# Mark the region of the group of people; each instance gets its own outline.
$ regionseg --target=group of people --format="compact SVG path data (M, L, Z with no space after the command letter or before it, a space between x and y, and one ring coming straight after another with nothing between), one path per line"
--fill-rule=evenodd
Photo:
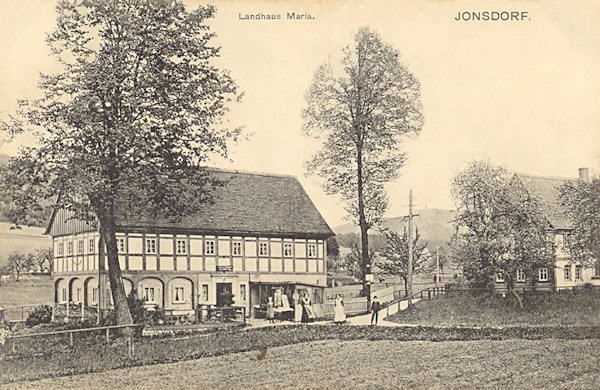
M301 299L297 291L293 293L292 298L294 305L294 318L296 322L301 322L306 323L311 321L315 319L316 315L314 311L312 306L312 302L309 294L307 293L304 294ZM273 301L273 298L269 296L268 299L266 316L270 323L274 323L275 315L275 305Z
M312 303L309 294L307 293L300 299L299 294L295 291L292 297L294 302L295 320L304 323L310 322L316 318L316 315L312 307ZM341 295L337 294L335 299L334 316L334 323L338 324L342 324L346 322L346 317L343 299ZM370 310L372 314L371 317L371 325L377 325L378 321L378 313L381 308L381 305L376 295L372 300ZM267 310L267 318L272 323L274 323L274 305L272 297L268 297Z

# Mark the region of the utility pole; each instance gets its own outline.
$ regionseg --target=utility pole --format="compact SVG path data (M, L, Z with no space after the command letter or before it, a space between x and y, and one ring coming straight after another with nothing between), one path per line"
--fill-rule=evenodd
M412 307L412 280L413 258L413 241L412 230L413 208L413 193L411 188L409 194L409 203L408 236L408 289L407 293L408 297L408 307Z
M440 278L440 272L439 253L439 245L436 244L436 280L441 283Z

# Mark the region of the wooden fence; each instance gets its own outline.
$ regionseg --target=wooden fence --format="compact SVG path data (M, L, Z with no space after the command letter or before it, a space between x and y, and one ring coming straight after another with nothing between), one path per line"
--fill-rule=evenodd
M6 341L11 343L11 349L12 353L16 353L16 340L28 338L42 337L44 336L69 335L69 343L72 347L74 342L73 337L73 333L81 333L105 331L106 342L110 344L110 331L114 329L121 329L141 327L144 324L130 324L128 325L119 325L99 327L80 329L75 329L59 331L28 334L9 336ZM133 334L130 334L127 341L128 345L128 351L129 357L133 357L134 349Z

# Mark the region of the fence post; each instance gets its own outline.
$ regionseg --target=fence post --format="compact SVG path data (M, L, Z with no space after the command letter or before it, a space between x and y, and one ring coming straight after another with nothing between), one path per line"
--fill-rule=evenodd
M73 346L73 332L69 332L69 340L70 346Z
M21 306L21 319L23 322L24 318L24 306Z
M106 339L107 343L110 343L110 341L109 328L106 328Z
M12 353L16 353L15 340L14 338L11 338L12 349Z
M131 334L130 334L128 338L128 353L130 358L133 358L133 348L134 350L133 343L133 338Z
M431 300L431 292L428 288L427 293L428 291L428 300Z

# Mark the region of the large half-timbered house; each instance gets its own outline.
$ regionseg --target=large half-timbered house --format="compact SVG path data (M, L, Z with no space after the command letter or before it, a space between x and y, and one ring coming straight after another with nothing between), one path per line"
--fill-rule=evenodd
M289 176L210 169L209 174L226 183L214 189L212 202L208 203L197 213L187 216L175 223L159 219L150 220L129 215L117 215L117 238L119 257L126 293L133 291L150 306L158 306L173 314L192 314L198 305L222 305L221 297L233 293L236 306L245 306L250 314L251 308L264 303L275 290L290 297L295 292L302 294L309 291L318 300L321 289L326 286L326 241L333 233L296 178ZM110 307L110 289L108 278L98 265L107 264L100 246L100 234L95 226L70 217L65 209L56 209L53 214L46 233L52 236L54 253L53 277L56 303L69 303L106 308Z
M515 277L515 288L533 288L541 290L559 290L567 288L580 287L584 285L600 285L600 263L597 262L594 266L584 264L571 258L566 245L574 225L567 215L565 208L561 203L560 195L562 186L569 182L577 181L575 178L549 177L521 174L514 174L513 184L518 185L530 196L536 199L547 222L546 232L555 243L556 253L556 262L553 268L540 268L532 275L528 275L522 270L517 270ZM579 168L579 180L590 181L590 173L588 168ZM497 278L496 287L503 290L507 283L501 278Z

